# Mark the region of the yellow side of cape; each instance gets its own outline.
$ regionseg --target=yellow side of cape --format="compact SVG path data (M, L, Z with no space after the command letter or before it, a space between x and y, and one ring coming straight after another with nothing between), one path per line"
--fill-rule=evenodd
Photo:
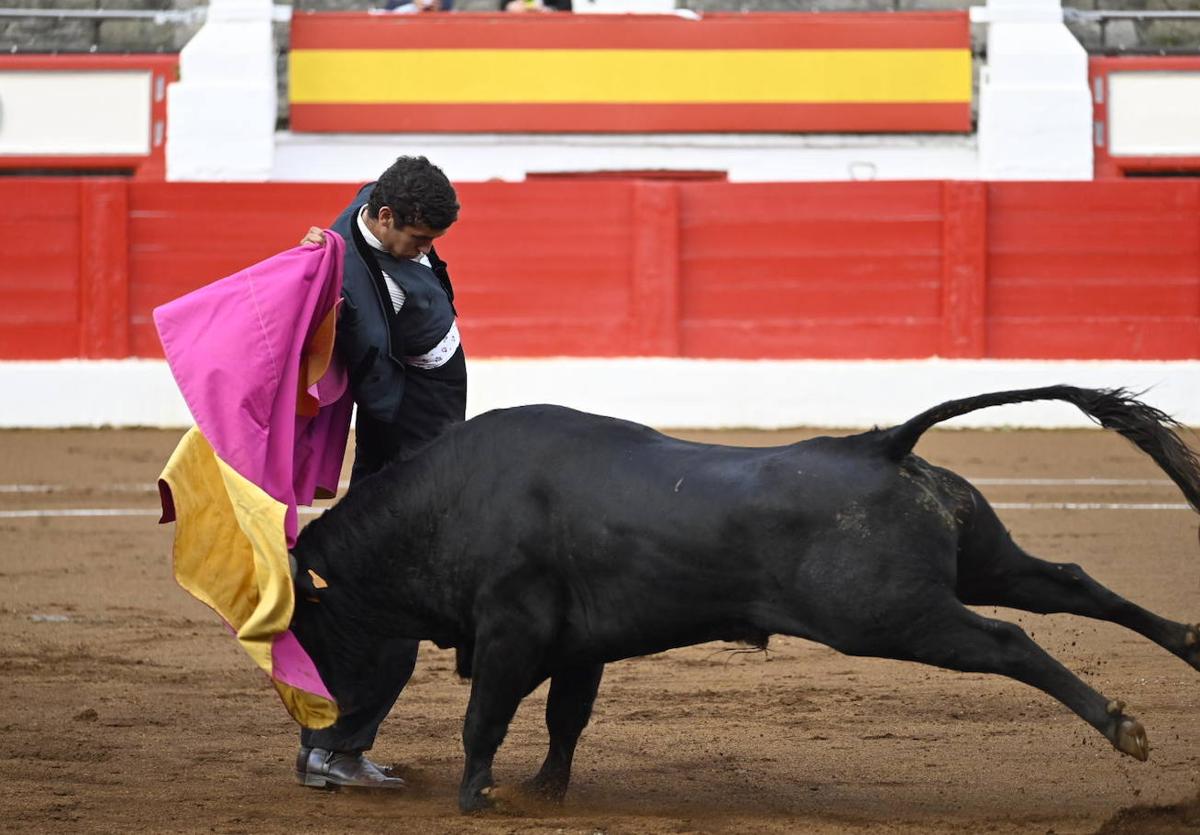
M183 588L217 612L235 630L238 641L251 658L269 676L290 714L304 727L326 728L337 719L337 707L332 701L274 679L272 649L274 638L288 629L294 609L294 594L284 531L285 506L221 461L198 428L192 428L180 441L160 477L170 487L176 518L173 558L175 578Z

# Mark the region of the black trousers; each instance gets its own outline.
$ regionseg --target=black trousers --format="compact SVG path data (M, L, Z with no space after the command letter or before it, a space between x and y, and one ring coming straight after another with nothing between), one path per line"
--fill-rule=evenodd
M419 642L411 639L395 639L381 643L373 657L367 654L365 662L371 674L355 678L372 682L369 692L357 694L355 709L341 714L333 726L320 730L300 729L300 745L345 752L360 752L372 748L379 728L412 675L416 660ZM351 488L363 478L376 472L391 460L403 455L404 439L396 426L373 421L360 410L356 419L355 458L351 476Z

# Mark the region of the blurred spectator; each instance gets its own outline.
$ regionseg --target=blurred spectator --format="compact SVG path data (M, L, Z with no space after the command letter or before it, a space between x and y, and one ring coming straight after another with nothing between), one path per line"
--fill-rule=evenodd
M387 0L383 10L402 14L442 11L450 11L453 7L454 0Z
M572 12L572 0L499 0L499 9L502 11L518 13L543 13L561 11Z

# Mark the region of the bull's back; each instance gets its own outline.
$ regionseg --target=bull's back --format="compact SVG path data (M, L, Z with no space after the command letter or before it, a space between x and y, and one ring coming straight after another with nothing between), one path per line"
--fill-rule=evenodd
M729 447L674 440L644 426L556 407L538 406L489 413L470 422L470 437L462 439L478 461L489 460L472 472L466 505L484 507L487 522L473 546L480 571L479 594L508 581L511 573L523 573L522 585L538 583L555 599L565 653L591 652L612 659L710 639L753 637L755 611L788 580L806 535L839 499L821 473L832 465L830 444L844 449L844 439L772 448Z

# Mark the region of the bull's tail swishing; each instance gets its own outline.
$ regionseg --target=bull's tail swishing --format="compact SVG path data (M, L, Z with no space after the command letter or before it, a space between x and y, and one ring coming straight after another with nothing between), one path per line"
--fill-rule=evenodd
M1059 385L1039 388L995 392L944 402L917 415L903 424L883 431L880 436L886 457L897 461L909 454L922 434L937 423L987 407L1034 401L1055 400L1071 403L1104 428L1116 431L1148 454L1179 487L1193 508L1200 512L1200 463L1195 452L1186 445L1176 430L1182 428L1178 422L1163 412L1138 400L1126 389L1090 389Z

